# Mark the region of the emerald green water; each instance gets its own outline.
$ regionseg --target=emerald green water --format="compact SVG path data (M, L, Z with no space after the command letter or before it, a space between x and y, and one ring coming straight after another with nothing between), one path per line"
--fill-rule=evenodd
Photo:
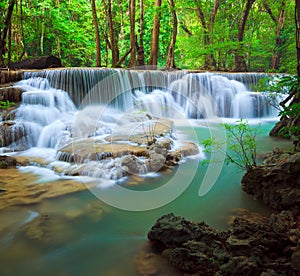
M121 210L102 203L90 190L45 201L39 204L27 206L17 206L0 211L0 259L1 275L126 275L133 276L138 275L134 259L147 243L147 233L158 217L169 212L194 220L205 222L219 229L227 229L229 217L234 214L234 210L240 208L268 215L269 211L260 201L256 201L250 196L241 191L240 182L243 173L231 165L224 167L217 181L209 193L202 197L198 196L199 186L208 167L199 165L196 174L188 188L175 200L164 206L154 210L139 212ZM271 151L274 147L285 148L289 146L288 142L269 137L267 134L272 127L274 123L268 122L261 125L261 132L257 140L259 155ZM167 174L157 178L148 178L139 186L134 189L156 188L176 173L175 169L171 174ZM177 184L181 186L192 167L191 164L200 161L193 159L180 165L183 173L177 176ZM209 133L207 129L194 127L199 140L207 138ZM26 220L29 216L39 215L45 219L36 219L26 224ZM181 127L182 132L190 130Z

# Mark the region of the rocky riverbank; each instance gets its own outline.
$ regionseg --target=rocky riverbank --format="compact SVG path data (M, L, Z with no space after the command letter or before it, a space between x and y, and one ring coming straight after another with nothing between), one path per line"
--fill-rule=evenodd
M266 204L275 211L269 218L256 220L251 217L236 217L227 231L218 231L209 226L204 222L199 223L190 221L172 214L165 215L159 218L148 234L148 238L151 242L153 252L157 251L175 267L188 275L265 275L300 275L300 210L299 206L300 200L300 153L283 153L277 152L266 159L263 165L255 167L246 173L242 180L243 190L254 195L255 198L263 200Z

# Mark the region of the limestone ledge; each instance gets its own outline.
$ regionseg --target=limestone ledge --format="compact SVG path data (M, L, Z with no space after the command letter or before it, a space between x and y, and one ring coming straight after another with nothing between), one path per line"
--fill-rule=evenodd
M24 205L38 203L44 199L62 196L66 194L72 193L84 190L87 188L85 184L72 180L62 180L44 183L40 183L37 176L31 173L24 173L20 172L17 168L9 168L5 169L0 169L1 178L0 183L0 209L16 205Z

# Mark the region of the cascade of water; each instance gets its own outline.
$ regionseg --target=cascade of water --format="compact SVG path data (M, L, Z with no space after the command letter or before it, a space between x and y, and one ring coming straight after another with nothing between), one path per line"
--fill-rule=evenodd
M82 104L82 107L92 104L108 104L112 107L125 111L131 108L135 105L139 105L153 112L155 103L157 103L154 115L159 115L170 116L165 112L159 111L158 107L165 103L167 109L171 107L185 113L188 118L200 118L214 116L242 118L248 118L266 116L272 116L276 113L273 108L269 106L266 95L262 93L257 93L249 92L249 87L253 87L259 80L267 75L260 73L249 73L243 74L239 73L227 74L205 73L188 73L184 71L167 72L161 71L147 71L111 69L63 69L61 70L47 70L39 72L31 72L25 74L25 78L35 77L42 78L47 78L50 84L56 88L66 90L73 100L77 105ZM44 86L48 88L46 80Z
M84 107L93 104L106 104L119 110L127 110L137 105L157 115L170 116L170 113L161 110L170 108L185 113L188 118L199 118L215 116L241 118L249 118L276 115L276 111L269 105L267 97L264 93L257 93L249 92L249 88L254 86L260 78L267 76L262 73L234 73L230 74L208 73L190 73L183 71L168 72L160 71L148 71L109 69L61 69L59 70L46 70L38 72L29 72L25 74L25 78L32 78L37 79L38 85L31 79L30 85L39 88L51 89L49 83L55 88L66 90L77 106ZM24 100L32 104L39 100L33 95L28 95ZM49 99L44 98L42 105L49 106ZM57 107L60 111L66 109ZM48 79L49 84L44 78Z
M50 147L54 148L62 136L73 120L73 115L76 110L77 109L65 91L53 89L49 84L49 82L45 79L39 77L37 78L31 78L18 83L15 85L22 87L25 91L22 95L22 103L19 108L15 111L15 123L11 129L11 134L13 138L11 143L13 147L23 149L25 148L38 146L43 147Z

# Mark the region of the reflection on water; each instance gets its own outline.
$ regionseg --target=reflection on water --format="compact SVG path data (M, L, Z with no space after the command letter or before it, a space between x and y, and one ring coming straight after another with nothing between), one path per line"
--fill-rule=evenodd
M143 212L132 212L116 209L107 205L100 201L89 191L85 191L74 194L47 200L35 205L12 207L0 211L0 259L1 275L134 275L175 275L174 271L170 268L147 248L147 241L146 234L159 216L169 212L184 216L193 220L204 220L209 224L219 229L227 229L229 218L237 208L242 208L268 215L268 211L261 202L255 201L248 195L241 191L240 182L243 173L232 166L224 167L218 180L209 193L202 197L198 196L199 186L206 170L206 166L199 166L195 177L187 189L175 200L167 205L155 210ZM287 147L288 143L266 136L273 124L266 123L261 126L262 131L258 139L258 150L261 155L277 147ZM130 186L138 189L143 189L148 186L157 187L171 176L163 173L160 177L146 178L141 186ZM195 127L199 140L206 138L208 134L208 129ZM181 164L184 172L189 173L189 162L198 162L194 160ZM185 179L178 180L178 186Z

